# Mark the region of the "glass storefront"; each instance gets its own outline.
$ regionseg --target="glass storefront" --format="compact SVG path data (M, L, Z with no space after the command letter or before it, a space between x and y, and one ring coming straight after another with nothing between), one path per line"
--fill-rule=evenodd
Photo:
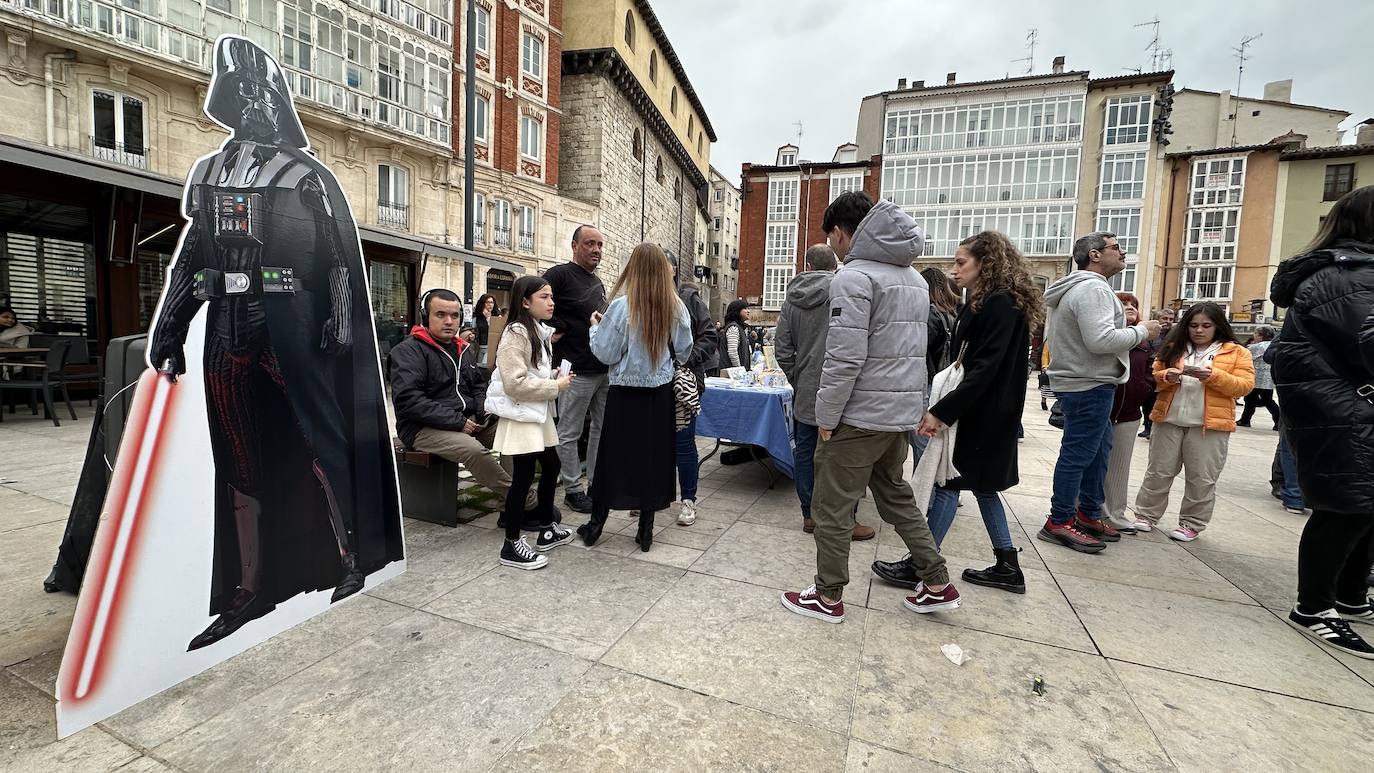
M391 347L403 340L409 331L412 320L408 318L409 313L413 266L373 259L369 264L370 297L379 346L379 353L385 365Z
M18 232L0 232L0 301L12 305L20 321L42 333L79 335L90 338L95 336L96 275L91 247L85 243Z

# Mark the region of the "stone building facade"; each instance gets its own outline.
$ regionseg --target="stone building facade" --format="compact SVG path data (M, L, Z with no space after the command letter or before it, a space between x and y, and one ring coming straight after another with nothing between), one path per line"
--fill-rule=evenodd
M702 223L708 228L702 256L699 260L698 274L702 276L703 288L709 290L708 304L717 320L723 319L725 306L737 298L741 204L740 190L712 166L710 176L709 223Z
M563 141L559 156L561 192L596 205L607 246L599 272L612 281L635 245L643 241L657 243L677 259L680 273L692 275L695 267L698 217L705 217L710 143L716 139L706 114L649 3L638 0L567 0L561 85Z
M460 109L464 4L438 0L414 7L378 0L211 0L167 0L104 6L93 16L79 3L0 0L4 47L0 68L0 286L0 292L96 342L146 329L179 230L181 185L194 160L218 146L226 133L202 114L214 36L227 32L249 36L277 57L287 73L313 153L334 171L353 208L368 261L379 327L402 331L417 318L415 303L422 289L443 285L468 296L508 285L512 275L549 266L568 254L563 230L598 219L594 205L557 194L561 2L478 3L485 17L479 25L479 90L488 100L476 173L479 211L475 254L463 252L462 161L453 153L462 136ZM29 265L52 267L52 277L40 277ZM504 86L513 73L519 89Z

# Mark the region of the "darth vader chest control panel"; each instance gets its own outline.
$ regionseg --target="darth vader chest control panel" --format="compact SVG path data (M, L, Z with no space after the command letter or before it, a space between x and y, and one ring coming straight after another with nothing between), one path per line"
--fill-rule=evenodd
M215 239L224 241L247 242L262 245L263 215L263 196L258 193L215 190L212 195L212 203L215 220Z

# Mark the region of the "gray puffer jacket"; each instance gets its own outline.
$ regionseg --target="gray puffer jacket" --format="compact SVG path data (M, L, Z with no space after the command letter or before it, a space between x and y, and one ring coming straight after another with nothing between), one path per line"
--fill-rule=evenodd
M788 284L785 301L776 326L775 355L779 366L783 370L794 390L794 415L796 420L814 426L816 422L816 397L825 356L831 283L835 274L830 271L808 271L798 275Z
M914 430L920 421L927 381L925 360L929 311L929 291L927 283L910 263L922 254L924 239L920 226L898 206L884 199L876 203L857 228L850 251L830 286L830 315L824 364L816 402L816 426L831 430L841 423L866 430L894 432Z

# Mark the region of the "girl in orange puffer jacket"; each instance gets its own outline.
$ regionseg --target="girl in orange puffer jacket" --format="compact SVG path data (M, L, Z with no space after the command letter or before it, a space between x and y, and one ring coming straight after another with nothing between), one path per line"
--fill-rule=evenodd
M1151 418L1154 423L1147 472L1136 497L1134 527L1138 532L1156 528L1167 507L1171 486L1181 468L1185 474L1185 487L1178 527L1169 534L1176 541L1191 542L1206 528L1213 512L1216 481L1225 465L1230 436L1236 429L1235 400L1249 392L1254 386L1254 368L1250 352L1238 343L1222 309L1216 303L1204 302L1193 305L1166 338L1153 367L1158 392Z

